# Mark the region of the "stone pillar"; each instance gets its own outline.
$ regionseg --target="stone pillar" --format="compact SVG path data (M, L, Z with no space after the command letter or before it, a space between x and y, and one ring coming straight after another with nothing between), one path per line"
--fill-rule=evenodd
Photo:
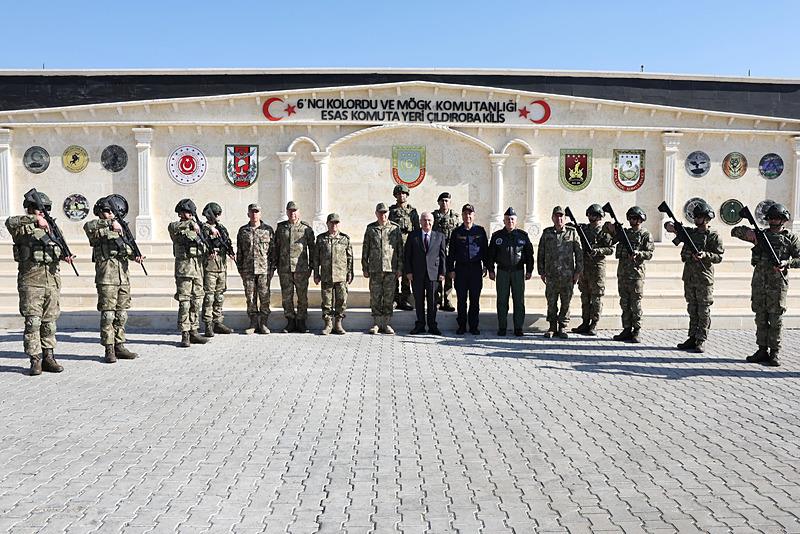
M800 136L791 138L794 157L794 183L792 209L791 214L793 218L792 227L792 232L800 232Z
M294 157L296 156L296 152L276 152L281 164L282 185L281 189L282 193L282 199L278 214L277 221L281 221L288 220L285 211L287 203L293 199L293 181L292 174Z
M11 168L10 155L12 132L10 129L0 129L0 240L5 241L10 240L10 236L7 232L5 226L5 222L11 214Z
M135 219L135 228L137 239L144 241L153 241L152 202L152 185L150 169L150 153L153 130L152 128L132 128L135 139L138 156L138 189L139 211Z
M330 159L330 152L310 152L316 164L316 211L312 225L314 229L315 233L319 234L327 230L328 200L328 167Z
M504 191L504 184L503 173L504 163L510 155L504 154L490 154L489 157L491 163L493 183L492 190L492 210L490 222L490 233L495 231L503 226L503 214L505 210L503 203Z
M541 231L541 226L536 217L536 171L541 157L528 154L523 156L526 167L527 185L527 197L526 216L524 226L530 237L531 241L536 241Z
M662 135L662 141L664 148L664 171L663 200L669 205L673 212L677 209L676 204L676 179L677 157L681 139L683 134L679 132L664 132ZM662 215L659 233L661 242L671 240L671 238L663 227L663 222L667 219L666 215Z

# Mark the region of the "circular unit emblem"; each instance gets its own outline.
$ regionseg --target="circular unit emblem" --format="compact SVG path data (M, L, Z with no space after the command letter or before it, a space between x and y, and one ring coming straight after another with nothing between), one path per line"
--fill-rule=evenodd
M190 145L186 145L178 148L172 153L167 161L167 168L170 175L175 182L182 185L190 185L198 182L204 175L206 171L207 165L206 157L200 149Z
M83 147L75 145L71 145L63 152L62 161L64 168L73 173L78 173L84 170L88 166L89 158L87 151Z
M65 214L71 221L79 221L84 219L87 215L89 211L89 206L86 197L78 193L67 196L64 201L63 208Z
M710 169L710 158L704 151L694 151L688 155L685 161L685 169L690 176L697 177L702 177L706 175Z
M700 197L695 197L688 200L685 204L683 210L685 219L693 224L694 221L694 209L697 205L701 203L705 203L704 199Z
M726 176L730 178L735 179L742 177L746 173L748 164L746 158L742 153L736 152L732 152L726 155L722 163L723 170Z
M768 153L762 157L759 163L759 172L765 179L774 179L780 176L784 169L784 163L782 159L778 154L772 153Z
M50 155L45 148L38 146L32 146L25 151L23 158L23 164L28 171L35 174L39 174L45 171L49 167L50 161Z
M720 208L720 217L723 222L729 225L734 225L740 222L743 218L738 214L743 207L743 204L739 201L735 199L730 199L724 202L723 202Z
M126 167L128 160L128 155L124 148L118 145L110 145L104 149L101 155L101 163L104 169L110 172L120 172Z
M768 222L766 218L766 214L769 209L772 205L776 203L774 200L767 199L760 202L757 206L755 211L754 216L759 224L763 226L768 226Z

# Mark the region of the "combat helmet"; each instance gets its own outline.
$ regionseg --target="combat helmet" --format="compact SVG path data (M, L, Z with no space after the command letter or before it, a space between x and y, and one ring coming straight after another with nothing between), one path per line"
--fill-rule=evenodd
M586 217L591 216L593 215L603 217L604 213L602 207L598 204L592 204L587 208L586 213Z
M700 202L694 206L692 214L694 218L702 217L706 217L710 220L715 217L715 213L711 205L706 202Z
M34 190L32 189L25 194L23 204L23 209L37 209L37 204L34 198ZM46 194L41 192L38 192L39 197L41 200L44 207L47 212L51 211L52 207L52 202Z
M203 209L202 213L204 217L211 219L215 219L222 214L222 207L218 203L214 202L209 202Z
M778 203L774 203L768 208L765 219L781 219L784 221L790 220L790 214L787 208L782 204Z
M638 206L633 206L627 210L626 214L626 218L629 219L632 217L636 217L643 221L642 222L646 221L646 215L644 211Z
M196 211L196 205L190 198L185 198L180 200L177 204L175 208L175 212L179 214L183 212L187 212L191 213Z
M94 205L93 210L93 214L99 217L101 213L105 210L111 210L110 204L107 197L100 197Z

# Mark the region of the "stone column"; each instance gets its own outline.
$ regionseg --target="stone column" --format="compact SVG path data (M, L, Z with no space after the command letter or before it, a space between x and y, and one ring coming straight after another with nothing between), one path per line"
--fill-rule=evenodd
M676 209L676 179L677 157L681 139L683 134L679 132L664 132L662 135L662 141L664 148L664 172L663 199L670 207L674 212ZM671 238L663 227L663 223L667 218L665 214L661 218L662 222L659 229L660 242L671 240Z
M792 227L792 232L800 232L800 136L796 136L791 139L794 156L794 183L792 209L791 214L793 218Z
M510 155L504 154L490 154L489 157L491 163L493 183L492 192L492 210L490 222L490 233L495 231L503 225L503 217L504 209L503 200L504 194L503 173L504 163Z
M10 129L0 129L0 240L5 241L10 240L10 236L7 232L5 226L5 222L11 214L11 182L10 155L12 132Z
M277 152L276 154L280 160L282 173L282 199L277 220L282 221L288 219L285 212L286 204L293 199L293 181L292 174L294 157L296 156L296 152Z
M523 156L526 167L527 185L527 202L525 224L525 229L529 234L531 241L536 241L541 231L541 226L538 222L536 216L536 171L541 157L528 154Z
M138 189L139 211L135 219L135 227L137 239L144 241L153 241L152 202L152 185L150 169L150 153L153 130L152 128L132 128L135 139L138 156Z
M330 159L330 152L310 152L316 164L316 210L314 219L312 225L316 234L323 233L327 229L328 201L328 167Z

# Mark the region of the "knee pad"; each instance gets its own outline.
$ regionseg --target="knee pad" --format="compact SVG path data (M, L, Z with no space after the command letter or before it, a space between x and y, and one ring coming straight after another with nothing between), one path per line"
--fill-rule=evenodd
M42 323L41 321L41 317L37 316L26 316L24 322L25 326L25 330L28 331L34 330L38 331Z

